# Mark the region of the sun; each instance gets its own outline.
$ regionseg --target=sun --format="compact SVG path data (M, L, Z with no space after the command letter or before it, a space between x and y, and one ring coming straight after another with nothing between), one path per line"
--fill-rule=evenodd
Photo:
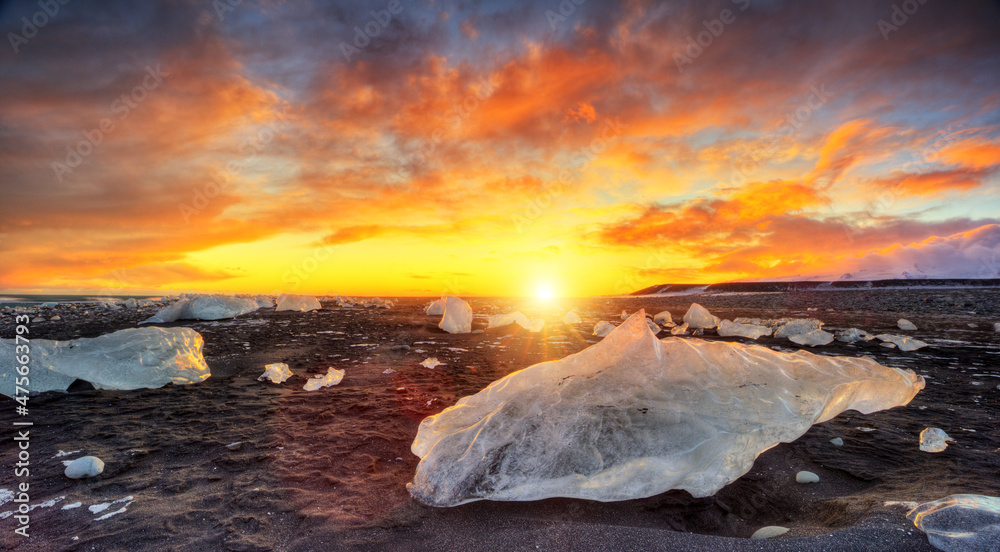
M537 299L546 301L551 300L554 296L551 286L543 284L538 286L535 294Z

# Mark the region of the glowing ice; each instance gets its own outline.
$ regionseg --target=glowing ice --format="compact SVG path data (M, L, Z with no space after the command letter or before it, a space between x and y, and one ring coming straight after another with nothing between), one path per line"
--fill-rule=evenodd
M512 313L498 314L489 316L487 329L506 326L515 323L523 328L527 328L530 324L529 319L524 314L519 311Z
M338 370L330 366L326 375L319 375L309 378L302 389L309 391L313 391L325 387L336 385L342 381L346 371L343 369Z
M160 310L152 317L139 324L156 323L169 323L179 320L216 320L232 318L255 311L262 306L256 298L216 295L195 295L191 296L185 296L176 302Z
M926 452L934 453L943 452L947 447L949 442L954 443L955 441L943 430L939 428L926 428L920 432L920 450Z
M568 311L564 317L564 323L568 325L574 325L582 323L582 319L578 314L573 311Z
M653 321L660 325L664 325L672 323L672 317L670 311L662 311L653 316Z
M616 327L612 324L605 321L601 321L596 324L593 331L593 335L600 337L608 336Z
M930 545L946 552L1000 552L1000 498L980 495L959 494L949 496L943 499L919 505L907 514L907 518L913 521L914 525L926 534Z
M790 337L796 335L806 334L816 330L820 330L824 324L820 321L815 319L795 319L782 323L776 330L773 337L780 338Z
M439 365L443 365L443 363L439 361L436 357L430 357L421 362L421 366L426 367L424 368L432 369Z
M451 506L477 500L537 500L555 496L610 501L647 497L673 489L684 489L696 497L709 496L748 471L757 455L781 442L793 442L813 425L830 419L847 409L868 413L908 403L925 384L913 371L884 367L867 358L831 357L804 352L782 353L758 346L675 338L656 339L648 329L641 310L603 340L579 353L517 371L422 422L410 450L421 459L409 489L414 498L433 506Z
M706 309L697 303L693 303L683 318L684 322L692 329L707 329L716 328L722 320L713 315Z
M439 316L444 314L445 310L445 303L444 299L440 299L430 302L425 309L425 314L432 316Z
M176 327L172 328L147 327L127 329L97 337L63 341L35 339L31 340L30 391L65 390L74 379L81 379L89 382L99 389L119 389L123 390L161 387L169 383L183 384L199 382L209 377L210 372L202 354L203 340L200 334L189 328ZM5 362L0 367L0 393L13 397L15 372L13 362ZM0 353L5 358L15 359L15 340L0 340Z
M470 333L473 316L473 312L471 306L465 301L457 297L449 296L442 299L445 301L445 309L441 320L437 326L449 333Z
M723 337L730 336L735 336L744 337L755 340L762 336L767 336L771 335L772 330L762 326L732 322L728 320L723 320L718 327L718 335Z
M544 319L532 319L526 328L531 332L536 333L541 331L544 327Z
M662 331L662 328L657 323L650 319L646 317L646 322L651 332L655 335Z
M316 310L321 310L321 303L313 296L280 294L276 300L276 311L293 311L304 312Z
M292 376L288 365L284 363L275 363L271 364L265 365L265 371L257 380L262 381L268 379L273 383L278 384L282 383Z

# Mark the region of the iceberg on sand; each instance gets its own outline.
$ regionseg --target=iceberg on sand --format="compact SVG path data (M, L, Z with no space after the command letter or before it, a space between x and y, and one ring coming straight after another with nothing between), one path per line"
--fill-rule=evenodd
M94 338L83 338L66 341L35 339L31 340L30 391L37 392L52 390L65 391L76 378L89 382L99 389L114 389L125 390L161 387L169 383L184 384L200 382L209 377L210 372L202 353L203 339L194 329L178 327L172 328L147 327L127 329ZM15 393L15 374L13 362L6 362L0 370L0 392L11 397ZM15 359L15 340L2 339L0 343L0 356Z
M676 338L656 339L648 329L643 311L639 311L602 341L582 351L559 360L537 364L496 381L477 394L460 399L456 405L423 420L410 450L421 459L408 490L420 501L433 506L452 506L476 500L535 500L558 496L607 501L647 497L673 489L684 489L696 497L709 496L748 471L757 455L779 443L794 441L816 423L827 421L847 409L868 413L908 403L925 384L913 371L884 367L867 358L829 357L806 352L782 353L759 346Z
M316 310L321 310L321 303L313 296L280 294L276 300L276 311L293 311L304 312Z
M255 311L264 306L268 306L270 300L264 296L248 297L217 295L194 295L183 297L176 302L163 308L152 317L139 324L160 323L170 323L179 320L218 320L232 318Z
M438 325L442 329L449 333L470 333L473 316L473 312L471 306L465 301L457 297L451 296L443 298L445 305L444 313L441 320Z

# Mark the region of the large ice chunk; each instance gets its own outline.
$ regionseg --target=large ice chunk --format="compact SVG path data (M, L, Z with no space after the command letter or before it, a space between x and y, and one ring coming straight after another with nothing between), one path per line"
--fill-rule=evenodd
M925 384L913 371L884 367L867 358L818 356L808 352L782 353L758 346L680 338L655 339L647 326L641 309L601 342L560 360L541 363L501 378L477 394L460 399L454 406L423 420L410 450L421 459L409 489L414 498L433 506L452 506L476 500L534 500L557 496L610 501L647 497L673 489L685 489L696 497L709 496L748 471L757 455L781 442L792 442L816 423L828 420L847 409L868 413L908 403Z
M487 329L506 326L515 323L523 328L527 328L530 324L529 320L526 315L518 311L512 313L498 314L489 316Z
M280 294L276 300L276 311L293 311L304 312L317 310L321 310L321 305L315 296Z
M470 305L465 301L457 297L452 296L448 296L443 298L445 302L445 309L441 320L438 325L442 329L449 333L470 333L473 316L473 311Z
M935 501L919 505L907 514L907 518L913 521L914 525L926 534L929 542L934 547L947 552L1000 552L1000 498L988 496L965 494L957 494Z
M203 381L211 375L202 353L203 340L200 334L189 328L176 327L172 328L147 327L127 329L94 338L84 338L67 341L36 339L31 340L30 384L26 387L32 392L55 390L64 391L74 379L81 379L89 382L99 389L121 389L158 388L170 383L185 384ZM0 393L13 397L15 372L13 363L5 362L0 365ZM14 340L0 340L0 350L5 358L14 359Z
M670 311L662 311L653 316L653 321L660 325L672 324L672 317Z
M718 335L724 337L733 336L744 337L755 340L762 336L767 336L771 335L772 330L762 326L732 322L728 320L723 320L718 327Z
M218 320L236 317L254 311L263 306L257 298L216 295L196 295L187 296L157 312L154 316L139 324L156 323L169 323L179 320Z
M690 328L695 329L701 328L706 329L716 328L722 320L713 315L706 309L697 303L692 303L685 315L684 314L683 320Z

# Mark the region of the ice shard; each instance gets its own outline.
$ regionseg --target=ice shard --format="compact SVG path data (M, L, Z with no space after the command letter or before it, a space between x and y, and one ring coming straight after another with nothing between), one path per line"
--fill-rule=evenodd
M457 297L451 296L443 298L445 305L444 313L441 320L438 325L442 329L449 333L470 333L473 316L473 311L470 305L465 301Z
M756 456L781 442L794 441L816 423L823 422L848 409L868 413L908 403L924 385L924 379L910 371L882 366L867 358L819 356L808 352L780 353L761 346L678 338L655 339L641 310L597 344L559 360L537 364L499 379L477 394L460 399L455 405L422 421L410 450L421 459L408 489L415 498L432 506L451 506L482 499L527 501L561 496L609 502L647 497L673 489L684 489L696 497L710 496L751 469Z

